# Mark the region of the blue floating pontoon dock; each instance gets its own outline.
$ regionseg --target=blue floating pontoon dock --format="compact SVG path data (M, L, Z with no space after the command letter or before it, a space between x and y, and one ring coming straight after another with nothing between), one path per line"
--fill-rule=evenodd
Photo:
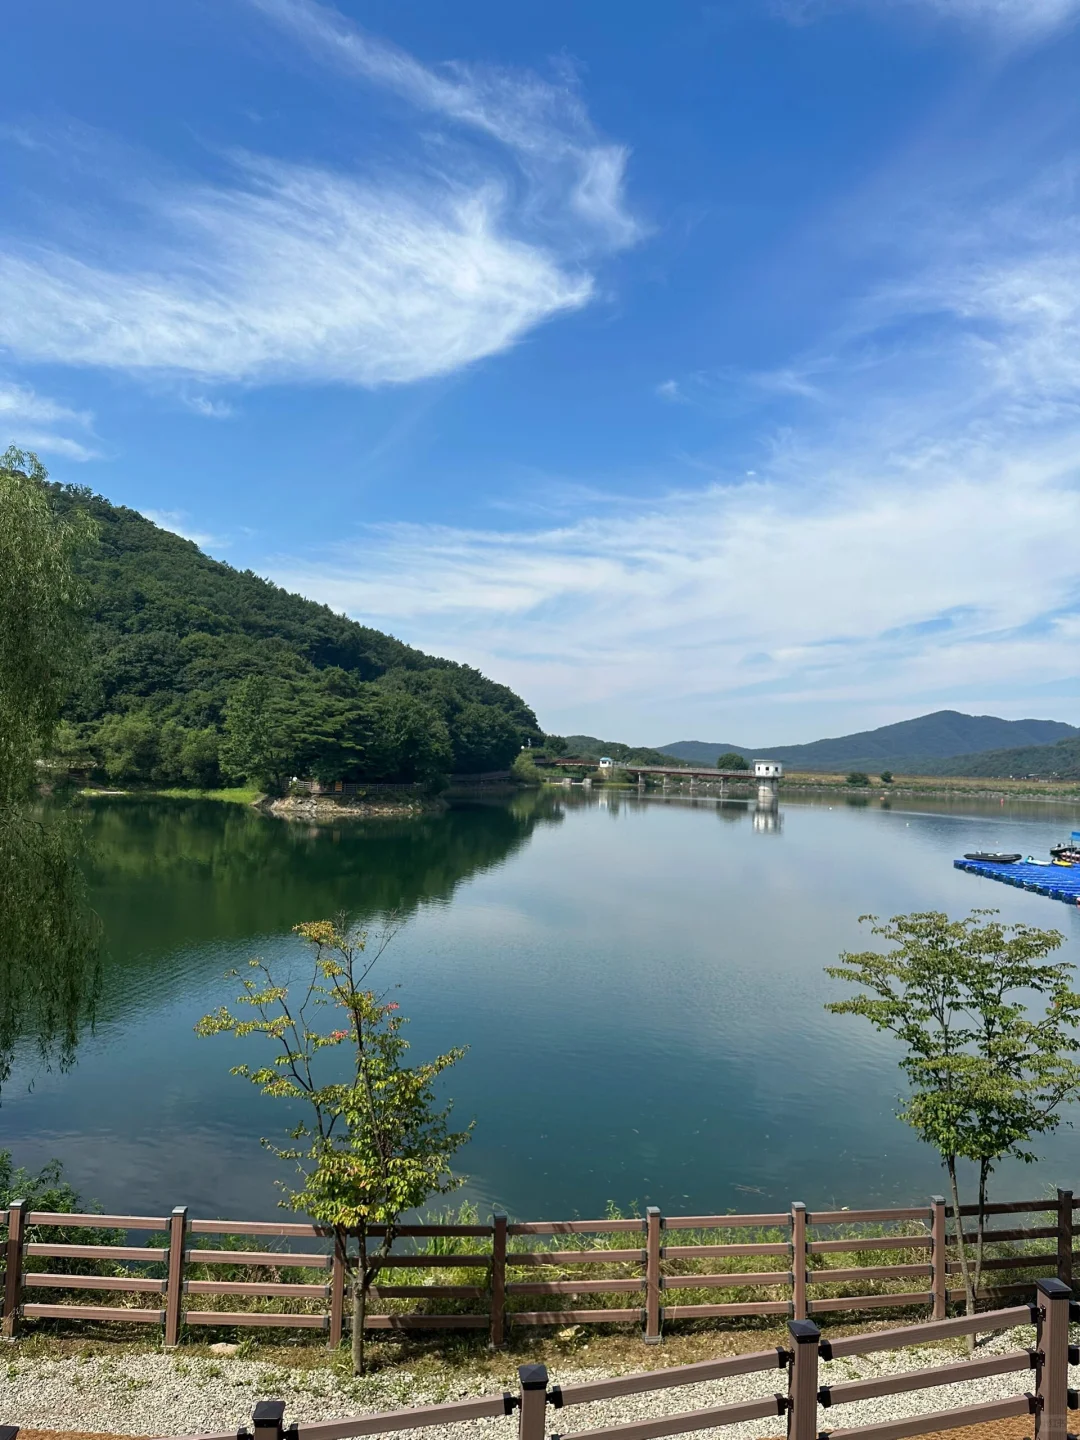
M1071 904L1080 904L1080 865L1070 867L1037 865L1023 862L996 863L958 859L953 862L955 868L985 877Z

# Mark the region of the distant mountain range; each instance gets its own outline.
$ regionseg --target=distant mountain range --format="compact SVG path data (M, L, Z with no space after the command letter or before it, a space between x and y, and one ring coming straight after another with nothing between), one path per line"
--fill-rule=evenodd
M731 750L748 758L778 759L793 770L836 772L860 770L875 774L886 768L901 773L1003 776L1013 774L1060 774L1064 765L1080 774L1080 728L1056 721L1029 719L1010 721L991 716L974 716L947 710L871 730L799 745L755 748L721 742L682 741L659 747L661 753L693 764L714 764L721 753Z

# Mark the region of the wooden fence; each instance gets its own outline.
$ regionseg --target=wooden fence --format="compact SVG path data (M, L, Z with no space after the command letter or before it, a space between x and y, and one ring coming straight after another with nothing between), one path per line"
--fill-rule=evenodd
M739 1376L784 1372L783 1391L766 1379L760 1398L597 1429L574 1430L551 1440L651 1440L775 1417L791 1440L893 1440L1013 1417L1033 1417L1036 1440L1066 1440L1068 1411L1077 1407L1077 1395L1068 1388L1068 1364L1080 1363L1080 1353L1068 1341L1070 1319L1080 1319L1080 1307L1072 1302L1070 1288L1056 1279L1042 1279L1033 1304L825 1342L814 1321L790 1321L787 1347L629 1376L562 1386L550 1384L545 1365L520 1366L518 1392L356 1418L283 1427L285 1403L265 1400L256 1406L251 1430L189 1440L253 1440L292 1440L338 1440L517 1415L518 1440L545 1440L549 1411ZM1036 1325L1035 1347L875 1378L820 1385L819 1362L882 1351L980 1332L992 1332L1026 1324ZM1031 1375L1031 1390L1005 1398L852 1428L819 1429L821 1414L850 1403L1011 1373Z
M926 1308L938 1322L964 1293L954 1285L960 1266L948 1242L952 1209L938 1196L929 1205L904 1208L814 1211L797 1202L785 1213L667 1217L650 1207L644 1217L516 1223L497 1213L489 1224L402 1225L395 1231L394 1246L381 1265L389 1277L457 1270L459 1283L386 1283L373 1288L366 1326L374 1330L484 1329L494 1347L505 1344L508 1326L640 1323L646 1343L659 1343L664 1325L678 1320L809 1316L871 1309ZM7 1229L0 1334L12 1336L21 1318L163 1326L166 1346L178 1344L181 1327L300 1327L324 1332L336 1348L346 1326L346 1265L325 1229L302 1223L191 1219L185 1206L156 1217L35 1212L17 1200L0 1217ZM1071 1286L1077 1206L1071 1191L1060 1190L1056 1199L989 1204L987 1216L1044 1215L1051 1224L986 1229L989 1250L1008 1245L1012 1254L990 1254L982 1266L988 1275L1013 1274L979 1292L985 1300L1032 1292L1035 1278L1022 1272L1055 1270L1059 1280ZM225 1266L257 1271L326 1271L326 1280L196 1278L192 1269L219 1276ZM897 1264L837 1266L833 1256L898 1250L926 1258ZM280 1308L198 1309L199 1296L275 1302ZM678 1292L741 1291L743 1296L721 1303L682 1303ZM581 1298L626 1295L626 1306L583 1308ZM107 1230L107 1243L72 1243L70 1231ZM302 1242L304 1249L249 1249L260 1241ZM553 1249L560 1236L583 1236L584 1249ZM769 1268L734 1272L723 1267L757 1258ZM134 1304L107 1296L156 1296L157 1303ZM62 1292L60 1304L28 1297L42 1291ZM395 1310L398 1301L425 1301L425 1309ZM697 1243L710 1230L724 1233L722 1243ZM159 1244L131 1244L132 1236L160 1236ZM75 1292L99 1295L98 1304L83 1303ZM115 1273L71 1273L75 1265L97 1272L109 1266ZM598 1266L624 1272L595 1278ZM1032 1253L1015 1247L1050 1241ZM210 1248L214 1236L219 1237L232 1248ZM962 1206L962 1217L974 1215L975 1206Z
M324 785L317 781L306 779L290 780L289 792L316 796L364 796L370 793L400 793L420 795L426 793L430 788L426 782L350 782L342 781L330 782Z

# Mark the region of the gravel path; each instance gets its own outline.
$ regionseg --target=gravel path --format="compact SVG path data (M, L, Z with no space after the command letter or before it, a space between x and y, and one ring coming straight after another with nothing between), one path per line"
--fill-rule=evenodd
M462 1377L449 1390L403 1372L361 1380L347 1379L325 1370L270 1369L264 1362L221 1356L212 1360L159 1353L53 1359L22 1358L15 1347L6 1356L0 1350L0 1422L57 1431L108 1432L123 1435L156 1436L233 1430L249 1421L255 1401L272 1397L286 1401L286 1422L336 1419L413 1405L437 1403L498 1390L490 1376ZM762 1397L784 1387L781 1373L763 1373L548 1412L548 1431L574 1432ZM839 1428L951 1408L1020 1393L1032 1388L1032 1373L1023 1372L856 1403L820 1412L821 1423ZM949 1363L959 1357L936 1350L911 1349L823 1364L820 1383L833 1383ZM437 1431L401 1431L402 1440L515 1440L516 1417L467 1423ZM783 1421L770 1419L698 1433L722 1440L754 1440L783 1433ZM1033 1345L1033 1330L1021 1329L988 1342L978 1353L986 1355ZM599 1371L567 1368L551 1372L551 1379L564 1384L604 1377Z

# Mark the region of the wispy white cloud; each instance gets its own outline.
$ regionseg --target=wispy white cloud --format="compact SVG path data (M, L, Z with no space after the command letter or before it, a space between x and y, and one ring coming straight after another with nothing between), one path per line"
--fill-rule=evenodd
M1078 0L897 0L901 3L924 5L947 18L988 22L1018 31L1035 33L1050 31L1074 18L1080 11Z
M244 188L191 190L165 195L151 220L172 230L169 248L131 256L128 265L109 267L43 247L10 245L0 256L0 342L21 358L131 370L163 370L210 380L255 381L289 376L370 385L442 375L507 347L538 322L587 302L593 288L588 275L566 271L546 252L501 233L505 197L487 187L468 194L413 195L388 191L326 171L253 162L244 167Z
M227 401L220 399L215 399L202 395L194 395L186 398L184 403L197 414L206 418L215 419L225 419L232 418L235 413L234 407Z
M981 27L998 36L1023 40L1041 38L1071 22L1080 14L1080 0L768 0L773 12L796 22L805 22L829 11L855 4L879 13L904 10L917 11L945 20Z
M1040 207L1033 201L981 217L980 224L907 279L868 295L816 354L796 357L769 383L748 375L747 387L771 390L788 409L784 426L772 431L754 475L716 479L702 490L669 489L540 529L464 530L399 526L365 533L354 555L342 547L328 564L281 560L277 578L429 647L476 663L524 689L554 724L656 740L690 729L795 739L790 723L773 722L764 736L760 717L830 703L860 723L871 709L956 704L975 696L1012 714L1012 699L1053 685L1080 698L1080 561L1074 541L1080 525L1080 234L1067 213L1068 185Z
M439 148L415 139L413 162L362 172L234 154L232 179L212 185L115 176L115 196L97 214L124 213L111 232L88 214L76 248L69 236L0 235L0 344L18 359L194 377L203 383L309 379L375 386L446 374L510 347L540 323L587 304L596 290L590 266L597 255L633 241L639 231L622 198L626 151L598 140L573 83L456 64L437 74L401 51L363 35L334 10L296 0L252 0L264 15L366 86L392 90L435 124L461 135Z
M0 381L0 427L8 431L7 438L21 447L79 461L98 458L98 454L87 441L93 430L93 415L90 411L73 409L38 393L27 386ZM72 438L71 429L82 433L82 439Z
M555 229L565 229L572 216L575 245L617 246L632 243L640 233L640 224L628 209L624 194L627 148L598 139L569 70L554 84L531 73L453 61L435 69L423 65L406 52L366 33L331 6L311 0L248 0L259 12L302 42L316 56L353 75L397 93L418 108L488 137L512 153L533 184L528 206L534 222L545 209L544 220Z
M227 539L193 528L190 523L191 517L186 511L144 509L141 513L155 525L191 541L202 549L212 546L216 548L225 548L228 543Z

